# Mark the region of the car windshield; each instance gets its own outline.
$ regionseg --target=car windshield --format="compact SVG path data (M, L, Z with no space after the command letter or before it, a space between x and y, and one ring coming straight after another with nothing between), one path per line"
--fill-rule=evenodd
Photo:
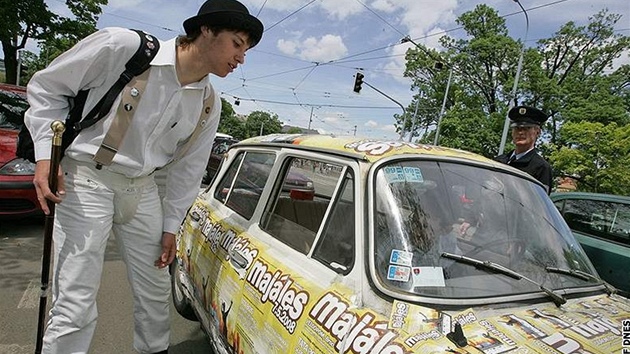
M390 296L419 297L438 299L476 299L528 294L532 297L538 296L541 286L554 290L596 285L599 281L592 277L576 277L574 272L552 272L551 268L595 274L591 264L543 189L538 185L521 177L477 166L449 161L421 160L394 160L380 166L375 172L373 190L374 207L372 211L371 249L373 257L370 261L372 276L377 287ZM444 253L463 256L484 262L491 262L510 269L533 281L525 281L469 263L458 261L457 257L445 257Z

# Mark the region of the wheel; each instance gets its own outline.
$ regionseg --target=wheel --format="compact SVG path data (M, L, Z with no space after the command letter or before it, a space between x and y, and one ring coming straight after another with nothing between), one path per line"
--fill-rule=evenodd
M177 256L170 266L171 284L173 303L176 310L181 316L191 321L199 321L195 313L192 305L190 301L186 296L182 288L181 278L185 276L182 272L182 266Z

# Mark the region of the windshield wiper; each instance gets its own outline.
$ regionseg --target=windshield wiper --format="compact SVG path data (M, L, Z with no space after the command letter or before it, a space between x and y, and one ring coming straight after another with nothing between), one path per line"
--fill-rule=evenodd
M544 268L549 272L572 276L586 281L590 280L594 280L602 282L605 288L608 295L616 294L617 290L615 288L602 279L595 276L589 273L580 270L559 268L555 267L548 266Z
M440 257L451 259L457 262L474 266L475 268L487 270L491 271L495 273L502 274L517 280L521 280L522 279L536 285L541 290L551 298L556 306L559 306L566 303L566 299L561 295L556 293L552 290L533 280L519 273L494 262L488 261L483 261L461 255L444 252Z

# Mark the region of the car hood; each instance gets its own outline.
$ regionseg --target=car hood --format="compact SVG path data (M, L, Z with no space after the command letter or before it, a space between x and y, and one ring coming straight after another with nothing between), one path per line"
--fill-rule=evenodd
M8 129L0 128L0 166L1 166L12 160L16 157L16 147L17 141L18 131L12 129Z

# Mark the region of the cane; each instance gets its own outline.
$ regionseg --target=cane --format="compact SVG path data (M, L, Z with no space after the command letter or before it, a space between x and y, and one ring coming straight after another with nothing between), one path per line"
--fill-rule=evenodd
M43 338L45 327L46 312L48 291L51 252L54 221L55 203L49 200L47 202L49 210L49 214L45 216L43 255L41 271L41 287L39 309L37 339L35 353L38 354L42 353ZM62 135L66 127L63 122L56 120L50 125L53 133L49 174L48 184L52 193L56 193L58 188L58 182L57 175L61 158Z

